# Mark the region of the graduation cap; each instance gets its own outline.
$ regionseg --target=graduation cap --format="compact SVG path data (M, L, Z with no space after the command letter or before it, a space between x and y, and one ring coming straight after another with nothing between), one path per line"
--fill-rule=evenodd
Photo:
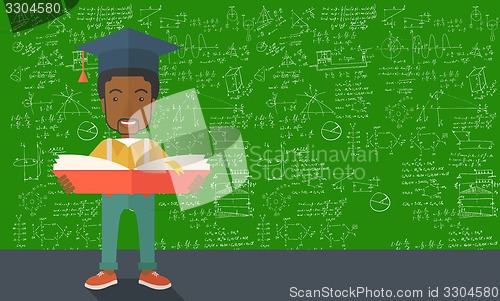
M84 51L98 56L98 73L100 74L105 71L114 69L125 68L140 68L150 70L158 74L159 56L172 52L181 47L132 29L127 28L112 34L76 47L82 51L82 72L80 76L79 82L86 82L88 81L84 71Z

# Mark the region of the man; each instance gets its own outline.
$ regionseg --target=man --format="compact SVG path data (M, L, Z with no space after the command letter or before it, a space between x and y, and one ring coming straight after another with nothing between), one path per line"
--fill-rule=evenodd
M159 91L158 66L159 56L176 50L180 47L131 29L125 29L115 33L79 46L79 49L99 56L98 71L98 92L107 125L121 135L122 139L107 139L101 142L90 155L113 161L132 169L147 162L168 156L157 143L151 140L135 138L136 134L148 127ZM95 290L103 289L117 283L115 271L119 268L116 259L118 230L121 213L127 209L134 211L137 219L140 246L139 283L154 289L166 289L172 286L170 281L156 272L157 265L155 261L154 244L154 195L137 195L120 194L116 195L102 195L102 260L99 266L100 272L86 281L85 287ZM68 194L75 188L65 175L58 180ZM170 164L179 174L183 169L175 162Z

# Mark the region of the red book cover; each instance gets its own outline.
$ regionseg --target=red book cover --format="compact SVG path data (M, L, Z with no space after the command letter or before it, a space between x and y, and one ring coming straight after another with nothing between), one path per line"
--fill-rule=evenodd
M180 160L180 156L163 159L162 162L152 162L155 164L144 165L144 169L138 169L130 170L116 163L102 159L93 157L73 155L61 155L65 157L63 161L57 160L53 172L58 178L65 175L75 188L73 193L82 194L142 194L146 195L153 194L185 194L191 192L189 187L197 177L205 178L210 172L209 165L203 160L188 158L189 160ZM167 170L168 166L164 164L168 159L177 161L184 170L178 174L174 169ZM93 167L99 167L99 169L93 169Z

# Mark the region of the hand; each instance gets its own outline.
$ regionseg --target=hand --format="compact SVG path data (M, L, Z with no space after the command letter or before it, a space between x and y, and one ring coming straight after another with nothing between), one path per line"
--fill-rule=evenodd
M199 175L197 175L195 179L193 181L188 188L190 192L195 193L197 193L201 187L204 182L205 182L205 178Z
M167 164L171 166L178 175L181 173L184 174L184 172L181 166L174 160L169 160L171 161L166 161Z
M75 188L69 180L66 175L62 175L58 180L59 183L67 194L68 194L74 191Z

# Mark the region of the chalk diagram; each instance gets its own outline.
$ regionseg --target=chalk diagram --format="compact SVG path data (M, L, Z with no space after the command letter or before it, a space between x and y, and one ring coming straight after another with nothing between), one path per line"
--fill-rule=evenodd
M238 57L238 54L234 45L234 42L228 49L226 52L226 56L227 55L231 57Z
M83 58L84 60L85 70L94 70L98 69L98 59L88 53L84 52ZM82 69L82 52L80 51L73 51L72 54L72 65L65 66L67 67L71 67L73 71L81 71Z
M20 12L16 13L15 14L14 18L11 22L11 24L13 32L16 32L19 28L23 28L24 26L30 22L30 19L34 24L33 20L34 22L33 18L28 17L24 12L23 14L21 9ZM31 17L31 12L30 15Z
M23 150L22 153L23 154L22 158L16 158L13 163L13 166L23 168L23 180L26 181L33 180L37 181L41 174L41 151L39 143L36 144L36 153L35 157L26 157L26 147L25 143L20 143Z
M267 10L264 5L260 13L256 22L257 26L257 30L260 30L269 25L273 20L273 19L270 15L268 10Z
M296 104L296 101L289 101L291 102L285 101L279 101L277 100L278 94L277 92L272 92L272 98L271 98L266 101L266 105L270 108L274 108L275 112L278 113L277 107L280 105L284 106L287 105L292 105Z
M483 23L482 18L482 14L480 10L479 11L479 6L473 6L473 9L470 16L470 28L473 28L474 23L479 23L479 24L481 27ZM479 29L482 30L482 27Z
M245 20L245 15L242 15L243 21L243 28L247 31L246 40L248 42L252 41L251 40L251 34L250 34L252 29L253 29L255 25L253 19L249 19Z
M427 12L420 14L418 18L414 17L403 17L403 27L406 29L422 29L426 23L428 23L432 20L430 19L431 15Z
M436 58L442 58L448 50L453 49L460 49L463 47L459 44L458 46L452 46L450 42L449 38L447 34L441 34L441 42L439 45L434 34L430 34L427 41L423 40L421 36L413 34L415 33L411 29L410 33L412 37L411 39L412 43L411 48L412 59L412 63L415 63L415 57L418 56L422 57L424 59L428 59L433 52Z
M303 18L296 14L292 8L292 23L291 28L297 28L295 27L301 28L305 28L306 30L310 27L309 26L303 19Z
M388 105L385 109L388 113L388 119L395 123L397 127L397 128L401 128L407 119L408 120L410 117L410 110L412 109L408 109L402 102L403 101L399 101L399 102L393 105Z
M493 217L497 216L498 210L494 201L495 190L494 192L495 184L494 179L496 176L492 169L480 169L473 172L460 173L457 177L458 182L454 185L458 192L458 217L463 218Z
M474 27L474 24L478 24L478 30L482 31L483 29L483 16L480 10L479 11L479 6L473 6L473 8L470 15L470 22L469 27L472 28ZM490 32L490 40L491 42L495 41L495 36L494 32L498 29L498 17L494 19L490 19L489 15L487 13L485 22L486 24L486 28L491 31Z
M309 90L303 94L297 94L297 96L304 97L308 99L307 103L301 113L307 115L308 119L310 119L311 114L316 115L320 114L323 116L326 114L334 114L333 110L321 100L318 97L326 93L327 92L318 92L318 90L313 88L309 85Z
M200 33L196 39L196 45L193 41L193 39L190 34L186 34L184 41L183 47L177 51L172 54L168 54L169 57L176 54L180 58L184 58L188 52L190 53L193 58L198 58L202 51L209 49L218 49L218 45L212 46L208 46L204 35ZM177 36L168 34L168 40L172 43L177 45L181 42Z
M417 104L416 108L418 115L416 121L420 123L424 123L429 121L431 116L435 116L438 128L444 125L442 114L445 112L461 111L476 112L487 112L487 107L480 104L476 104L468 100L464 99L448 94L441 89L429 94L429 100L425 104L421 105Z
M288 53L286 50L281 63L280 66L291 66L296 64Z
M380 47L380 50L383 56L388 59L392 60L400 55L402 49L405 49L402 45L398 38L393 36L391 32L389 32L389 37L386 38L382 43Z
M250 194L247 188L235 188L232 183L215 183L215 192L214 203L215 207L214 216L218 218L228 218L247 217L252 215L252 211L250 199ZM224 175L227 177L227 174Z
M299 247L303 245L303 240L309 237L313 237L315 233L311 228L311 226L305 227L301 222L295 223L290 223L288 222L290 218L285 218L283 226L280 227L277 223L276 226L276 239L283 239L286 247L288 247L290 243L298 244Z
M404 138L403 140L401 133L397 137L392 131L379 131L379 127L374 127L374 131L371 135L367 133L367 146L372 147L378 151L383 150L388 150L391 155L394 153L393 151L396 147L401 146L406 142Z
M399 14L403 12L406 8L404 4L402 8L398 8L395 6L394 6L391 8L384 8L384 12L383 16L384 18L382 21L383 24L392 28L394 28L396 24L394 20L394 17Z
M425 152L432 152L430 153L435 156L437 147L441 145L446 145L446 141L445 141L448 137L448 133L445 132L440 134L436 132L422 132L422 128L417 128L417 133L412 133L410 139L409 138L410 149L418 149L421 155Z
M261 41L259 42L258 42L256 46L256 50L259 52L265 52L263 51L267 50L268 46L266 42L265 41Z
M470 53L470 55L473 55L471 56L482 58L481 50L480 49L478 45L478 43L476 43L474 47L472 49Z
M266 77L266 68L267 67L263 66L254 74L254 78L255 80L260 82L264 82Z
M54 96L62 97L65 98L65 99L59 110L58 109L57 114L61 114L66 120L66 115L73 115L90 114L90 112L85 106L81 105L78 101L74 99L74 95L75 96L81 93L80 91L76 93L72 91L70 92L66 86L66 91L59 94L54 94Z
M33 233L32 234L32 238L35 239L35 238L40 239L40 243L41 247L57 247L59 246L59 241L63 238L68 238L72 232L68 228L68 226L62 226L55 222L50 223L45 221L48 219L45 217L39 219L39 225L32 224ZM45 244L49 244L50 242L50 246L45 246Z
M241 72L241 67L230 67L230 69L226 72L224 76L223 76L225 80L227 92L230 93L239 92L243 85L242 77Z
M147 8L141 8L140 11L140 19L137 21L142 25L144 25L148 27L149 28L152 24L150 20L150 17L155 14L161 11L162 10L162 6L161 5L157 8L153 8L150 6Z
M65 27L65 26L60 20L60 18L56 18L48 22L48 28L54 28L58 29L60 28L64 29Z
M17 82L21 82L22 78L22 70L21 66L19 66L11 73L10 77L13 81Z
M321 129L321 136L327 141L334 141L340 138L342 134L342 128L337 122L331 121L326 121L328 122L324 123Z
M38 59L37 66L45 66L52 65L52 64L48 58L44 53L43 51L42 51Z
M334 61L334 55L332 50L324 50L316 51L316 64L309 66L314 68L318 71L327 71L345 69L349 69L366 68L371 61L368 61L367 56L367 52L370 48L363 49L365 48L358 47L356 50L360 52L360 59L355 59L352 57L348 57L344 58L340 61Z
M482 67L478 68L473 68L473 70L466 76L469 80L470 88L472 94L483 92L487 85L485 71L484 72L485 67Z
M375 192L370 199L370 206L373 211L378 212L383 212L390 208L391 202L390 198L385 193L379 192Z
M24 44L22 42L18 41L19 42L14 42L12 46L12 50L17 53L22 51L24 48Z
M353 225L350 227L344 224L337 224L331 225L328 223L325 225L321 225L320 236L320 240L328 240L330 249L336 244L338 244L345 250L347 246L345 241L351 236L356 236L355 232L358 228L358 225Z
M160 19L160 28L179 28L181 24L187 22L187 15L185 12L181 12L177 14L176 13L175 18L162 17L158 18Z
M483 140L471 139L471 132L469 131L454 131L453 129L452 133L458 141L457 144L458 145L460 150L469 150L476 149L474 150L487 149L492 149L494 145L494 144L492 140Z
M27 193L23 193L18 196L21 202L20 206L22 207L29 212L30 212L30 216L35 216L38 209L44 206L43 201L47 199L47 195L43 195L43 196L38 193L34 191L31 191Z
M426 197L430 199L441 199L442 195L442 190L444 190L448 188L444 185L439 185L439 184L436 179L430 179L428 184L424 187L421 189L422 195L422 197Z
M376 177L374 177L365 182L353 181L352 184L352 189L353 193L357 193L372 192L374 188L379 186L380 178Z
M281 211L286 207L288 206L287 201L291 200L291 195L284 195L283 193L276 191L274 191L270 193L264 193L263 198L266 202L266 207L273 212L274 216L279 216Z
M33 105L48 105L52 104L52 101L48 102L41 102L43 101L37 102L33 102L34 93L28 93L28 98L22 101L22 105L26 108L28 108L31 110L32 114L34 114Z
M447 51L454 49L461 49L462 45L452 46L452 45L447 34L442 34L441 36L440 43L434 34L430 34L428 38L424 40L420 35L416 34L415 35L412 29L410 32L411 36L411 48L405 47L398 37L393 36L392 32L389 32L389 36L383 40L379 48L383 56L388 59L393 60L399 56L402 50L411 50L412 59L412 63L415 63L415 58L419 56L427 60L433 53L436 58L442 58ZM416 28L415 26L410 28Z
M226 28L229 28L229 22L234 22L237 26L238 22L238 14L236 10L233 8L236 6L229 6L229 9L226 15Z
M264 168L264 174L265 178L269 181L279 181L283 180L285 163L285 150L282 142L280 144L279 154L270 154L270 148L268 144L265 145L268 151L264 158L260 158L256 163Z
M97 137L98 133L98 129L96 125L93 123L89 121L84 121L78 126L77 131L77 135L81 140L86 141L90 141Z
M489 19L489 15L486 15L487 20L486 22L486 26L489 31L490 29L490 40L491 42L495 41L495 36L494 32L498 29L498 17L495 19Z

